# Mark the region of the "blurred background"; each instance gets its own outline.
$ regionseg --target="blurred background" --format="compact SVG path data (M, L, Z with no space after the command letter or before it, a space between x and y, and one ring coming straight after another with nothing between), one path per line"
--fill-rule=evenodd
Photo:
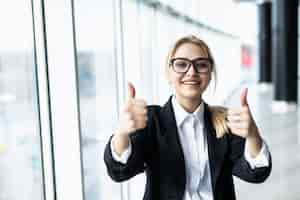
M165 78L164 69L165 60L171 44L180 37L192 34L206 41L210 47L216 62L217 78L216 89L212 85L205 94L205 99L208 103L235 107L239 106L239 95L242 88L249 87L249 103L256 121L270 149L273 160L273 171L265 183L258 185L249 184L235 179L237 199L300 200L299 182L300 174L300 135L298 125L299 120L298 97L299 74L298 69L298 0L272 0L259 1L249 0L74 0L69 1L55 0L11 0L0 2L0 196L0 200L83 200L142 200L145 183L145 175L141 174L124 183L115 183L108 177L103 159L104 148L115 128L118 121L119 108L126 98L126 85L129 80L135 85L138 97L144 99L150 104L164 104L172 92Z

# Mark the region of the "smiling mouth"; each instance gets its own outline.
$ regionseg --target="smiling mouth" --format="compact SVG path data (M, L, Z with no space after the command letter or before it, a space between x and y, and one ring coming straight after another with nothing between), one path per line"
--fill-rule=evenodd
M186 81L182 82L184 85L200 85L200 82L198 81Z

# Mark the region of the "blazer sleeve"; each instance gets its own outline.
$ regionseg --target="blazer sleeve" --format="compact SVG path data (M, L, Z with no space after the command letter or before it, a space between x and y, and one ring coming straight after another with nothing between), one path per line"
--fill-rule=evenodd
M269 166L252 169L250 165L247 161L244 156L244 149L246 140L244 138L231 134L229 134L229 156L232 163L232 171L233 175L238 177L248 182L256 183L260 183L265 181L270 174L272 166L271 156L270 154Z
M117 182L121 182L127 180L136 175L143 172L146 168L146 164L152 149L153 149L153 142L152 144L153 139L150 135L151 129L151 114L149 109L148 111L148 119L146 127L135 132L130 135L130 139L132 147L132 151L130 156L125 164L124 164L113 159L110 144L112 137L112 135L105 147L104 156L104 161L106 165L107 171L109 175L113 180Z

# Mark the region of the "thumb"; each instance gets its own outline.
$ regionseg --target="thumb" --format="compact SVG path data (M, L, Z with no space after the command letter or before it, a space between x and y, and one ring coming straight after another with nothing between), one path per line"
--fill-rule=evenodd
M130 82L128 82L128 89L129 99L131 99L135 98L135 93L136 93L134 85Z
M248 88L245 88L242 92L240 98L242 107L243 106L248 106L247 96L248 90Z

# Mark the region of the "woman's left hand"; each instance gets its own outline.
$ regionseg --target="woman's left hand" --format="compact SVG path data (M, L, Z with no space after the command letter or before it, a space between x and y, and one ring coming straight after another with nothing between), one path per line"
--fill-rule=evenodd
M227 118L228 121L227 124L233 134L237 135L244 138L254 137L258 137L259 135L258 129L252 116L251 113L247 100L247 96L248 88L244 89L241 95L241 108L235 109L228 109Z

